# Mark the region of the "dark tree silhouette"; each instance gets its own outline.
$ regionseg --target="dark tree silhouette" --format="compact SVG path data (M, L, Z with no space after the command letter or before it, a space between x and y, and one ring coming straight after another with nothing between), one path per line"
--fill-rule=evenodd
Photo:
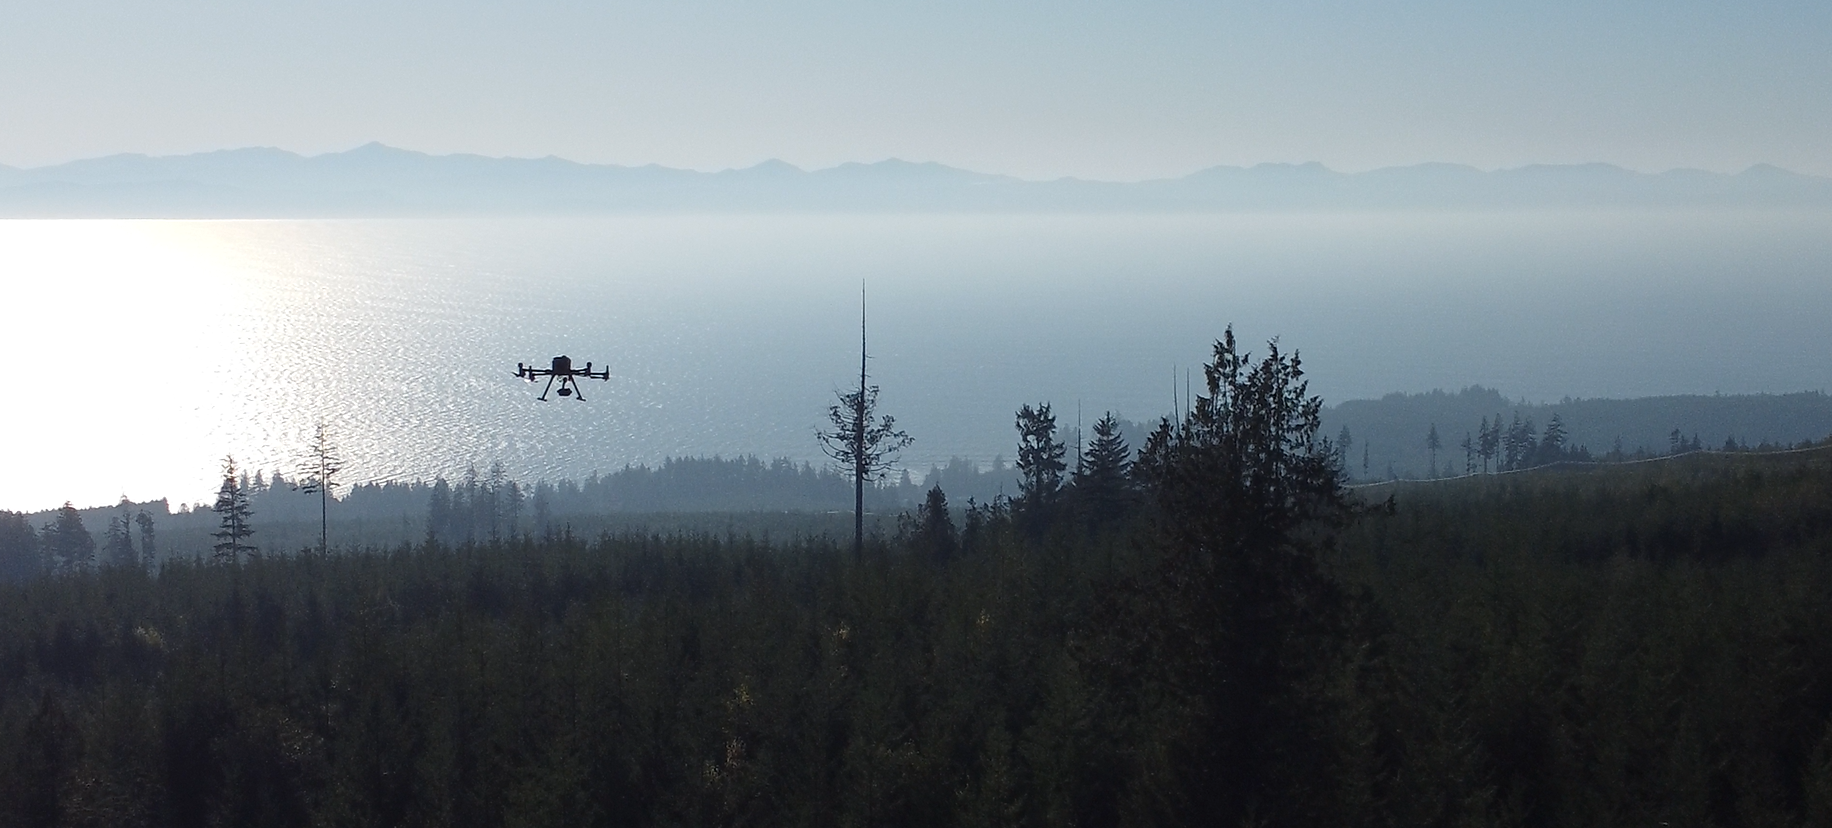
M245 475L239 476L233 455L224 460L224 476L213 510L219 517L219 529L211 534L217 541L213 546L214 559L234 564L239 562L244 554L252 556L258 552L257 548L245 542L254 532L249 523L252 513L249 502L248 483Z
M1043 510L1053 503L1062 486L1066 446L1056 438L1057 426L1049 403L1042 403L1034 408L1027 403L1016 413L1016 427L1019 433L1019 444L1016 463L1020 476L1020 503L1029 510Z
M1486 475L1490 470L1490 461L1496 457L1500 446L1501 436L1501 417L1497 414L1492 425L1486 417L1482 421L1478 439L1478 455L1483 459L1483 471Z
M878 386L867 384L867 361L864 292L862 285L861 298L861 342L859 386L856 391L840 394L838 403L830 407L828 415L830 429L816 432L824 451L834 462L838 469L852 478L855 490L855 535L853 549L855 557L863 554L863 502L865 484L879 480L894 467L896 454L914 441L908 434L896 428L893 416L877 414Z
M1431 423L1426 439L1429 456L1429 472L1428 477L1433 478L1438 477L1438 467L1436 463L1436 455L1441 445L1441 439L1435 423Z
M1109 522L1124 511L1131 497L1131 451L1120 432L1118 418L1109 410L1093 427L1094 437L1083 452L1074 481L1076 497L1084 504L1090 518L1097 524Z
M1561 416L1555 412L1550 417L1540 441L1539 446L1543 462L1556 462L1565 458L1567 437Z
M43 567L37 535L23 514L9 511L0 511L0 581L17 582L28 580L39 575Z
M946 495L938 484L928 490L924 501L918 508L910 534L911 546L917 553L924 554L937 563L945 563L951 559L958 549L959 541L956 529L952 521Z
M433 484L429 496L426 532L426 543L431 544L443 538L450 538L449 529L454 510L451 485L441 476L437 476Z
M133 511L131 502L124 494L117 506L117 515L111 516L104 538L105 559L108 565L122 567L136 567L140 565L139 557L132 543L133 527Z
M1155 621L1164 663L1175 671L1172 682L1194 707L1179 768L1195 786L1188 808L1204 824L1345 824L1350 806L1329 797L1278 788L1291 780L1328 780L1341 772L1329 734L1336 712L1307 702L1295 691L1334 669L1347 642L1344 595L1319 562L1327 527L1339 526L1353 514L1330 443L1317 437L1322 400L1308 395L1298 355L1283 355L1275 340L1257 365L1238 349L1230 327L1205 368L1207 395L1196 398L1193 412L1181 424L1163 420L1142 451L1134 471L1155 499L1166 546Z
M80 512L68 501L58 511L52 524L42 532L41 540L45 549L49 554L54 568L59 571L68 572L86 568L93 563L96 544L92 535L84 526Z
M141 546L141 566L149 572L156 568L157 564L156 537L156 529L155 520L149 511L142 509L137 512L134 519L139 531Z
M1337 439L1336 446L1339 457L1340 465L1346 476L1351 466L1353 438L1348 426L1344 425L1339 432Z
M319 495L321 508L321 540L319 550L322 555L328 551L328 502L335 495L336 476L342 469L342 461L324 423L318 423L315 428L312 440L307 450L306 462L297 489L305 493Z

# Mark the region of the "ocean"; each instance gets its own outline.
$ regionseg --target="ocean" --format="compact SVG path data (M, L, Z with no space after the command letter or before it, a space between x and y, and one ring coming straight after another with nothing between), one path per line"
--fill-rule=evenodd
M1301 354L1313 390L1328 402L1481 383L1523 400L1832 389L1832 214L1816 212L1551 212L1160 215L716 215L285 221L0 220L0 349L6 370L0 510L103 505L122 497L207 503L229 454L245 469L295 473L316 423L328 425L353 481L424 479L500 462L518 480L574 478L674 456L749 454L821 462L816 433L835 394L857 381L861 285L865 288L872 375L883 409L916 439L902 457L914 474L957 455L985 463L1014 452L1013 411L1048 400L1065 429L1110 410L1137 421L1168 414L1228 325L1258 354L1270 338ZM559 353L611 370L610 380L585 385L585 400L550 398L512 376L519 361L543 364Z

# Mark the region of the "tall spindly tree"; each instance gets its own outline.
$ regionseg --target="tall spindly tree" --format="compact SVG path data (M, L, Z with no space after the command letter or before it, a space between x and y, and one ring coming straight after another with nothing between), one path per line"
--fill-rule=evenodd
M838 394L838 402L829 408L829 428L816 432L824 450L841 472L850 476L855 484L855 536L853 549L855 557L863 554L863 492L867 483L878 481L895 466L896 454L913 442L913 438L896 428L893 416L877 414L878 386L867 384L867 368L865 293L861 287L861 340L859 383L857 390Z
M321 554L328 552L328 502L334 495L336 477L342 470L342 460L330 437L326 424L321 422L316 425L313 437L307 449L306 459L297 488L306 494L319 494L321 503L321 540L319 550Z

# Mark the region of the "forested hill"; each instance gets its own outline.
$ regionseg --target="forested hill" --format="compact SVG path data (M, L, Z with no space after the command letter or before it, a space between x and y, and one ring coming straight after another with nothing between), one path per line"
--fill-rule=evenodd
M1518 420L1538 437L1555 414L1560 418L1569 449L1585 448L1594 459L1660 455L1673 452L1675 430L1686 447L1752 449L1785 447L1832 436L1832 398L1820 391L1772 395L1691 395L1622 399L1565 399L1552 404L1508 400L1497 390L1476 385L1455 393L1389 394L1379 399L1346 401L1323 410L1323 433L1338 441L1345 426L1352 440L1346 459L1352 477L1359 480L1463 475L1467 459L1461 443L1467 434L1474 442L1483 422L1500 419L1505 429ZM1427 440L1434 425L1442 445L1436 453L1437 473L1433 474Z

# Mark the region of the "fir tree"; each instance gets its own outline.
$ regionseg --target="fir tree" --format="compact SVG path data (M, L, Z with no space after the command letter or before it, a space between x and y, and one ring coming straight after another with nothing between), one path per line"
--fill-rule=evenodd
M1083 504L1093 522L1099 524L1111 521L1124 511L1131 494L1130 472L1131 464L1131 451L1120 432L1118 419L1109 410L1093 427L1094 439L1088 443L1078 464L1078 470L1073 482L1077 499Z
M254 556L258 549L245 541L254 533L249 523L252 514L245 474L238 477L234 456L227 456L224 462L224 477L213 510L219 517L219 529L211 534L217 541L212 547L215 560L232 564L239 563L244 555Z
M1054 416L1048 403L1042 403L1035 408L1025 403L1016 414L1016 427L1019 433L1019 444L1016 465L1020 475L1020 502L1026 509L1041 510L1051 504L1060 490L1066 465L1063 459L1067 448L1054 437L1057 429Z
M946 563L958 550L958 539L945 494L938 484L928 490L924 501L918 508L911 540L913 548L938 563Z

